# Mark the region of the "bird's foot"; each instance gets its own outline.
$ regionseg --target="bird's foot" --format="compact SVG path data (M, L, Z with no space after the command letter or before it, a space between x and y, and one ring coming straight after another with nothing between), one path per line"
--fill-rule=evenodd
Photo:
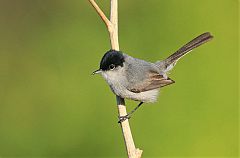
M128 115L123 116L119 116L119 120L118 123L121 123L126 120L131 118L130 115L126 114Z

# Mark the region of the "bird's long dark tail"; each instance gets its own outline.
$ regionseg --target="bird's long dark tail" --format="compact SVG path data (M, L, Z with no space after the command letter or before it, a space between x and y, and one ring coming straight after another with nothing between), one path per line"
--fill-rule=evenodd
M195 38L183 46L174 53L168 57L168 58L164 60L164 64L165 68L170 69L167 71L171 70L178 60L192 50L205 43L212 39L213 37L209 32L205 32L207 33L204 33ZM156 64L158 64L157 62Z

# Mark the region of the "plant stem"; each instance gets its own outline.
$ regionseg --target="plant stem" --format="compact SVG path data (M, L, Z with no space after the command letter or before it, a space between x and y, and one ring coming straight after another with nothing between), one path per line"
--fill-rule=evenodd
M110 20L108 20L108 19L103 12L98 6L95 2L94 0L89 0L92 5L95 9L104 22L108 29L111 44L111 48L114 50L120 51L119 50L118 31L118 0L111 0L111 11ZM129 158L141 158L142 153L143 151L139 149L136 149L132 135L128 119L127 119L119 124L121 124L121 127L124 138L124 140L127 152ZM123 116L127 115L127 112L124 99L118 96L116 96L118 110L119 116Z

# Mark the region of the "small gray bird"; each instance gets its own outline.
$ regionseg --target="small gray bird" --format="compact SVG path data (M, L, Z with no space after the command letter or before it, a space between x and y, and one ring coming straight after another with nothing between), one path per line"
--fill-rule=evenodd
M156 102L160 88L169 85L175 82L168 77L168 72L173 69L179 59L185 55L193 49L199 46L212 39L213 37L209 32L202 34L186 44L174 53L164 60L153 63L142 60L135 58L116 50L111 50L105 53L101 60L100 64L100 68L92 73L95 74L101 74L105 80L106 80L114 94L123 98L140 101L139 105L127 115L119 118L119 122L129 119L133 112L143 104L141 103L149 103Z

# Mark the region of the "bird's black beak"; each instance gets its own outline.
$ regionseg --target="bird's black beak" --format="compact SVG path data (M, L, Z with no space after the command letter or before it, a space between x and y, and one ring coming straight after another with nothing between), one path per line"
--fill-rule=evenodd
M95 71L91 74L93 75L101 73L102 71L103 70L99 69Z

